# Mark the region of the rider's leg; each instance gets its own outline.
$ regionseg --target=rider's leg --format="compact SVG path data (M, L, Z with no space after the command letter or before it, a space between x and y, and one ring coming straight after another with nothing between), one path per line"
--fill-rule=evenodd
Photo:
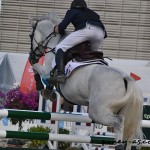
M101 42L104 38L104 31L99 27L89 24L86 24L88 25L84 28L71 33L56 46L56 53L57 51L57 50L61 48L64 52L65 52L72 47L76 45L85 41L90 41L90 43L92 46L92 50L98 50L99 47Z
M93 32L91 32L91 36L92 38L89 37L90 43L91 45L91 49L94 51L98 51L98 50L100 47L104 38L104 34L105 36L103 29L102 29L99 27L97 27L89 24L87 25L90 29L88 30L93 30Z
M64 37L66 38L62 40L56 47L56 53L57 51L57 50L61 48L65 53L68 49L69 49L78 44L88 40L87 35L87 29L85 28L86 29L81 29L77 31L73 32L66 37Z
M69 35L56 46L56 64L58 71L58 72L57 76L53 77L49 79L49 82L53 83L56 82L63 83L65 82L64 65L64 52L65 52L70 48L82 42L89 40L90 42L94 42L92 41L97 40L97 37L94 36L98 36L99 39L99 32L100 34L102 30L98 27L90 25L88 25L84 28L74 32ZM104 34L102 31L102 36L103 38ZM96 47L98 47L97 45Z
M57 72L56 76L49 78L46 80L50 83L61 83L61 84L65 82L65 73L64 58L64 52L65 52L70 48L78 44L83 41L86 41L86 37L84 33L85 32L77 31L75 32L74 32L69 35L62 41L56 46L56 55L55 60L56 62Z
M56 76L51 77L46 79L48 83L49 82L50 84L57 83L55 82L63 84L65 82L66 76L65 78L65 73L64 58L64 54L65 54L63 50L62 49L58 49L55 57L56 64L57 70Z
M65 73L64 58L64 51L62 49L58 49L56 55L55 59L57 68L57 73L56 80L60 83L64 83L65 81Z

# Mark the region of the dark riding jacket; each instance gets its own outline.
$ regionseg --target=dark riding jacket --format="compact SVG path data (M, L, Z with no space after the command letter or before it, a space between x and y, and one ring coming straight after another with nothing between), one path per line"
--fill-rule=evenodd
M107 33L103 24L100 19L100 16L95 12L88 8L82 9L77 8L73 8L67 11L65 16L61 23L58 26L60 33L63 33L64 31L71 22L74 26L75 27L75 31L76 31L85 27L87 22L88 23L96 26L97 26L103 29L105 33L105 38L107 37Z

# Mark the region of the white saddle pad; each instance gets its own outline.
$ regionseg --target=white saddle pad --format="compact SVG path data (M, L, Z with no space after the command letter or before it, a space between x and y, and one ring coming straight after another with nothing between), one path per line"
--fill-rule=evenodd
M93 64L98 64L105 65L103 63L99 61L99 59L95 60L94 61L92 60L90 61L78 62L74 60L72 62L72 60L67 63L65 67L65 73L67 77L68 77L75 68L82 66ZM52 63L52 68L54 68L56 66L55 59L54 59Z

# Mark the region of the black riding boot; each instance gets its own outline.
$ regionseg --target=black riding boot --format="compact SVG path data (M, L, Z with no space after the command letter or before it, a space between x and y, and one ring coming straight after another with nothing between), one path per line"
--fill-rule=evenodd
M53 84L55 82L63 84L65 82L66 76L65 78L65 73L64 58L64 51L62 49L58 49L58 51L57 51L55 59L57 68L57 72L56 76L55 76L50 79Z

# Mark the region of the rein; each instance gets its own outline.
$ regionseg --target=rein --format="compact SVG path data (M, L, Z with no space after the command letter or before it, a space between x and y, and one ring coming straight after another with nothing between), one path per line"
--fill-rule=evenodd
M33 31L31 35L29 35L31 39L31 46L30 50L31 48L30 55L34 56L32 55L34 55L38 57L42 57L43 56L47 53L52 52L55 54L55 48L53 48L47 47L47 45L52 38L56 37L56 33L54 32L50 33L44 40L39 43L37 41L34 36L35 35L35 31L37 27L38 23L42 20L36 22L34 28L33 26ZM40 48L38 47L42 47L45 49L49 49L49 51L45 51L44 53L40 51ZM34 39L38 46L34 49L33 48L33 39ZM37 54L36 51L39 50L40 54ZM43 45L46 40L47 40L46 44L43 46ZM52 36L53 35L55 36Z

